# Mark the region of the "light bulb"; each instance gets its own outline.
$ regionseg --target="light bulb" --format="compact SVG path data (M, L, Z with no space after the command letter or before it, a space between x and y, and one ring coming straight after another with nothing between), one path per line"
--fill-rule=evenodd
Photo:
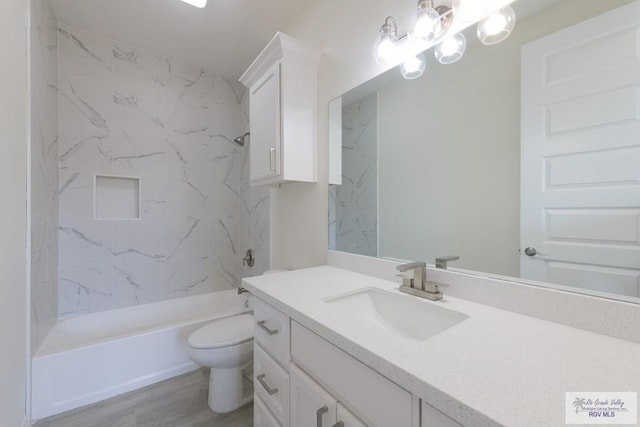
M418 78L423 75L423 73L426 67L426 61L424 55L420 54L419 55L413 56L408 57L400 66L400 70L402 74L405 79L414 79Z
M373 48L373 56L377 63L383 65L388 64L392 62L397 58L398 52L398 48L396 44L396 38L391 34L381 34L376 41Z
M452 6L454 15L459 22L468 23L475 22L481 18L487 13L488 5L490 0L454 0Z
M378 64L385 65L395 61L397 58L399 50L397 44L396 26L395 21L392 17L387 17L384 23L381 27L378 35L372 49L372 54L375 60Z
M429 42L435 39L442 29L440 16L436 10L429 8L431 9L425 9L419 10L416 18L413 22L408 33L410 39L416 42Z
M386 39L382 40L378 47L377 46L379 56L384 59L390 59L394 56L395 48L395 44L390 39L386 38Z
M466 39L462 33L458 33L447 37L434 49L435 56L438 61L443 64L450 64L459 60L463 55L466 49Z
M506 39L514 29L516 21L516 16L515 11L510 7L508 6L493 13L478 24L477 31L478 37L483 44L488 45L496 44Z
M505 28L507 21L505 17L501 14L493 14L487 18L487 21L485 25L486 30L487 34L493 36L501 32Z
M458 44L454 38L451 37L444 40L441 45L441 51L445 56L449 56L457 52L458 48Z

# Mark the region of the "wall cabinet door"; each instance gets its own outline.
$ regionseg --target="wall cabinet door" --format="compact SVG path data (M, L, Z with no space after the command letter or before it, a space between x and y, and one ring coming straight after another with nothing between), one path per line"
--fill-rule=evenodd
M335 398L326 391L301 370L292 364L290 368L290 425L298 427L333 427L336 422L336 410L337 402Z
M337 404L337 422L334 427L367 427L364 423L348 410L339 402Z
M280 157L281 139L280 80L280 63L276 63L251 89L250 100L250 131L251 135L249 143L250 159L250 178L252 183L263 181L279 176L281 172L281 161Z

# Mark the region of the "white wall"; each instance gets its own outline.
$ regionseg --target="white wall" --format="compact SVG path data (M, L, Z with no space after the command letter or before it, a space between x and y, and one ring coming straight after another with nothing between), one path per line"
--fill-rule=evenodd
M289 34L322 50L323 54L319 68L318 99L319 182L315 185L303 184L288 184L272 191L272 262L275 267L298 268L325 263L327 243L327 224L328 124L328 102L338 96L382 72L383 68L375 64L371 56L371 46L385 17L391 15L396 18L401 32L408 27L415 10L415 2L407 0L327 0L320 2L315 2L301 15L283 30ZM558 7L559 13L578 22L591 14L597 9L603 11L630 1L624 0L613 2L594 2L593 10L585 12L583 0L567 0ZM470 50L477 49L478 45L470 46ZM560 28L554 23L549 28ZM430 77L428 70L423 79Z
M2 77L0 81L0 197L2 204L0 211L0 328L0 339L2 346L0 353L0 427L16 427L22 424L26 411L27 331L26 281L26 215L27 127L27 70L26 45L27 11L25 1L1 0L0 5L0 26L3 30L3 35L0 39L0 51L2 55Z

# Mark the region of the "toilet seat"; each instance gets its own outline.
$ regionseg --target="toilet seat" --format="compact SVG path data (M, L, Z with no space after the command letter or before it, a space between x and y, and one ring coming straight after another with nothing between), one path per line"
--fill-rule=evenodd
M253 329L253 316L249 314L229 317L217 320L197 330L191 334L188 340L190 347L197 349L209 349L225 347L236 345L252 340L254 336Z

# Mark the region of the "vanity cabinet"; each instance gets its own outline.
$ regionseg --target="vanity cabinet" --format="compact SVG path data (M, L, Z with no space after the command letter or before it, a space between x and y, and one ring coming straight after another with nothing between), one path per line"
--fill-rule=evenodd
M320 56L320 52L279 31L242 76L239 81L248 88L250 93L250 137L248 146L250 161L250 179L252 185L275 184L292 181L317 182L316 95L317 77L317 66Z
M450 427L460 427L457 423L334 345L265 302L256 299L254 303L255 334L254 349L254 423L256 427Z

